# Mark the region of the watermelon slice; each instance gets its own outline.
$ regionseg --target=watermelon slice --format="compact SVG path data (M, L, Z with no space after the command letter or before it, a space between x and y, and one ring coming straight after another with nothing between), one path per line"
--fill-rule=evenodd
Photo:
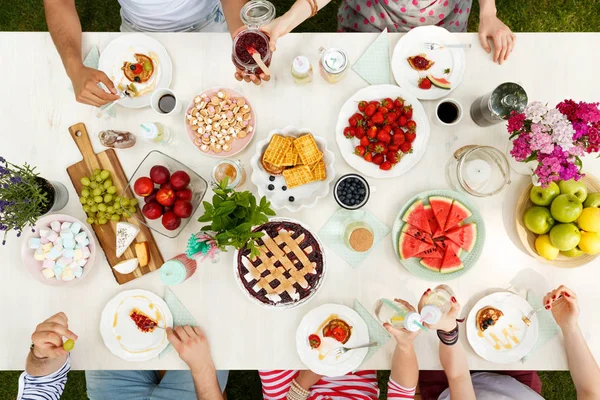
M446 237L455 244L459 246L464 250L470 253L475 245L477 234L477 227L476 223L468 223L470 224L461 225L451 229L446 233Z
M428 243L433 245L433 240L432 240L430 235L425 233L422 231L407 223L403 227L401 231L411 236L416 239L427 242Z
M449 214L445 223L444 230L446 232L455 227L460 223L472 215L471 211L458 200L454 200Z
M440 268L442 264L442 259L440 258L422 258L420 262L421 265L428 269L436 272L440 272Z
M446 221L451 208L452 207L453 199L441 196L430 196L429 199L429 203L433 211L435 217L438 223L438 226L442 228L441 231L445 227ZM434 233L434 237L436 237L435 232Z
M446 251L436 246L435 248L432 248L424 251L415 255L416 258L437 258L442 259L444 256L445 252Z
M424 207L432 234L437 233L440 231L438 223L434 215L434 213L431 206L429 205L425 205Z
M399 252L401 259L407 259L413 257L418 254L434 247L434 245L425 242L414 238L406 233L402 232L399 239Z
M427 215L425 211L423 203L420 199L414 202L404 214L402 218L403 221L413 226L430 235L431 235L430 225L427 219Z
M452 273L464 268L463 264L459 257L462 251L462 249L455 244L451 242L447 242L446 252L442 261L439 272L443 274Z

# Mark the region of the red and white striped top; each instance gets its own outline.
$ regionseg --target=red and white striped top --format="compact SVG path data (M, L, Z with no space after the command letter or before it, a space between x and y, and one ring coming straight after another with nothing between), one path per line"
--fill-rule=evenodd
M375 370L365 370L339 377L331 378L324 377L315 385L310 388L310 394L307 400L377 400L379 395L379 390L377 380L377 374ZM298 376L299 371L293 370L275 370L271 371L259 371L263 389L263 395L265 400L281 400L285 399L291 385L292 380ZM415 388L411 389L402 387L390 379L388 385L388 399L414 399Z

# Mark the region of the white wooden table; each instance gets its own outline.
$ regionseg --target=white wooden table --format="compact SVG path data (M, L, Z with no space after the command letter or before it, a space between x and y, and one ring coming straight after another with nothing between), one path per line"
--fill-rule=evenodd
M80 120L86 124L96 151L102 150L96 135L102 129L118 129L136 132L141 121L161 121L175 130L176 142L164 148L141 141L132 149L116 150L127 175L131 175L142 158L154 148L175 156L207 178L214 160L204 156L190 144L183 128L183 116L159 117L148 108L140 110L118 108L116 119L97 120L93 108L76 103L60 60L48 33L0 33L2 92L0 108L2 119L0 154L16 164L27 162L37 166L43 177L64 182L72 196L64 212L83 219L84 215L65 169L79 159L79 154L66 129ZM221 369L304 368L295 350L295 330L303 315L315 306L332 302L350 305L357 299L370 309L378 298L395 296L416 303L423 292L436 283L425 282L408 273L397 260L389 235L374 250L368 261L355 270L327 247L328 275L322 289L309 304L290 311L268 311L248 301L234 282L231 253L222 255L220 264L202 263L193 277L173 290L207 332L216 366ZM166 47L174 63L173 90L186 102L203 89L218 86L235 88L247 96L257 111L258 122L257 141L273 129L288 126L307 127L330 140L330 148L336 152L337 175L350 172L334 142L334 129L338 112L345 99L367 84L352 71L339 85L329 85L316 72L313 84L303 87L294 86L289 70L292 57L305 53L316 68L318 47L333 46L344 48L354 63L376 36L372 34L290 34L280 41L272 64L273 80L259 87L235 81L230 58L231 39L226 34L153 34ZM99 330L100 313L109 299L122 290L141 288L163 295L163 287L156 272L119 287L101 253L87 279L69 289L58 289L35 282L21 265L20 241L12 235L5 247L0 247L0 314L3 318L0 333L0 369L22 369L33 329L40 321L61 310L68 315L71 328L80 338L71 356L74 369L186 369L175 352L164 358L142 363L128 363L112 355L103 344ZM480 46L476 34L459 34L459 41L474 43L467 53L467 68L463 82L452 94L467 110L473 100L504 81L517 81L525 87L531 100L537 99L553 105L565 98L589 101L598 100L598 86L588 78L595 76L600 58L600 34L518 34L514 52L504 66L495 65ZM491 199L470 199L480 207L487 228L487 242L476 268L451 283L463 305L486 288L507 287L514 276L522 270L531 269L545 278L530 281L541 291L566 283L579 294L581 308L580 322L594 355L600 356L600 339L592 333L600 329L597 307L600 302L600 263L571 270L553 268L538 262L518 248L512 241L515 199L527 183L527 178L515 175L509 188ZM467 144L488 144L505 150L508 137L502 124L487 128L478 128L467 115L457 127L444 129L432 122L430 142L425 156L412 171L398 179L370 181L379 188L365 207L390 227L401 205L414 194L425 190L448 187L444 175L445 164L455 149ZM567 369L566 357L560 336L548 343L524 364L493 365L476 356L463 336L471 369ZM295 213L281 212L277 214L303 220L317 232L337 208L332 196L319 201L316 208ZM421 334L415 342L421 369L440 369L435 333ZM182 251L189 235L200 227L193 220L176 241L155 236L165 259ZM389 370L394 344L390 341L362 367ZM119 34L89 33L83 36L84 53L96 43L101 50ZM586 170L600 177L600 160L586 159ZM238 156L247 165L254 148L253 144ZM428 115L433 115L435 101L423 102ZM243 188L257 192L248 178ZM393 47L400 36L393 33L390 40ZM194 217L202 214L202 206Z

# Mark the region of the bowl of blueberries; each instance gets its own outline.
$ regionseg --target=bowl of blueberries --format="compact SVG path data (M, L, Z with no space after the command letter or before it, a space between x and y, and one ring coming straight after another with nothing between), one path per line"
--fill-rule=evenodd
M352 173L350 174L346 174L339 178L334 187L334 197L337 203L342 207L349 210L355 210L364 206L367 202L370 196L370 188L365 178L357 174Z

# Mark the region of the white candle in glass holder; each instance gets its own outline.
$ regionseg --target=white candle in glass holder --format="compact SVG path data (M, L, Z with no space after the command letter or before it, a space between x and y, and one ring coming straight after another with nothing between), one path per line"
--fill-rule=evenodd
M484 183L490 179L491 173L491 167L489 163L484 160L480 159L476 159L469 161L465 162L464 166L464 170L465 180L470 184L480 184Z

